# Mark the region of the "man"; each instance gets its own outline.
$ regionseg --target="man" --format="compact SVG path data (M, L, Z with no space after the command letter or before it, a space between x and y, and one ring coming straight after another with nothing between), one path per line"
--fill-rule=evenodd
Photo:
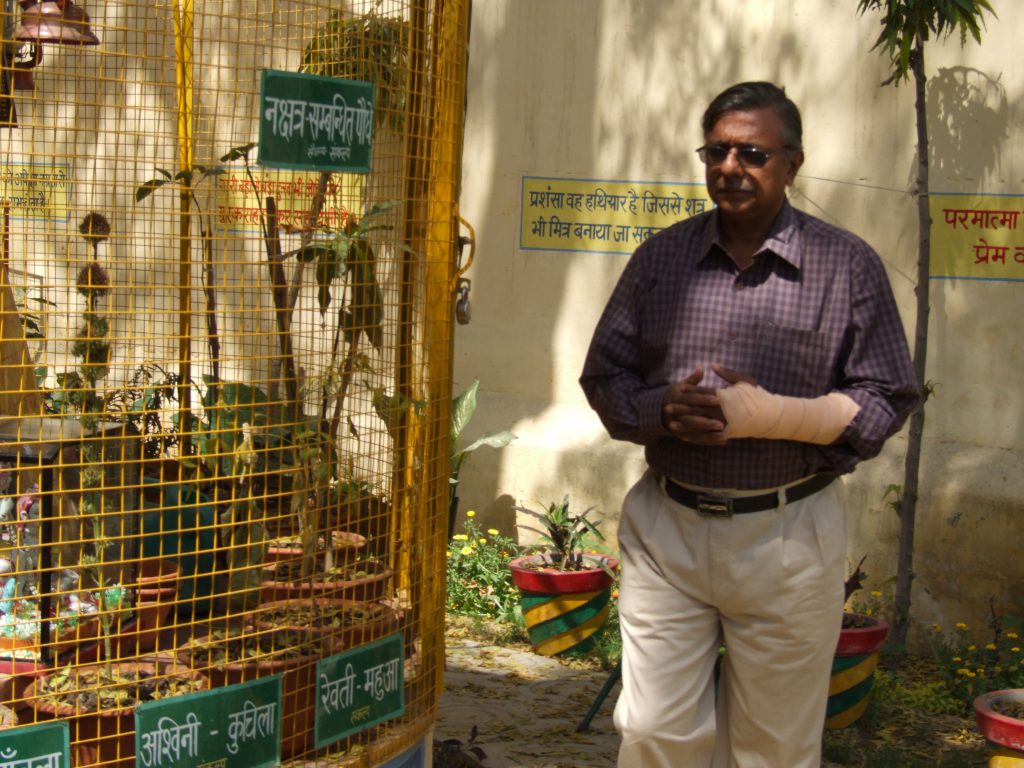
M649 469L624 500L619 531L622 566L620 612L623 641L623 688L614 717L622 738L619 768L817 768L831 660L841 626L846 548L845 522L833 478L876 454L917 403L917 390L901 322L882 263L862 239L790 207L785 195L803 160L800 112L781 89L767 82L734 85L715 98L703 116L704 145L699 149L714 210L668 227L642 244L630 260L598 323L580 383L612 437L643 444ZM723 644L721 676L716 687L713 670Z

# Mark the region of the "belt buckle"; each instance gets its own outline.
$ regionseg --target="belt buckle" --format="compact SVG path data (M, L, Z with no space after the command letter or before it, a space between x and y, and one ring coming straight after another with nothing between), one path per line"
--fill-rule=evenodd
M697 494L697 511L702 514L717 517L731 517L733 514L733 499L710 496Z

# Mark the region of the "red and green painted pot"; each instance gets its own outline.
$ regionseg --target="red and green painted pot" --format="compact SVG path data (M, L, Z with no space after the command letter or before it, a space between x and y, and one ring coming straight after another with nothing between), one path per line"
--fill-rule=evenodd
M997 710L999 704L1013 704L1019 709L1024 709L1024 689L1004 689L983 694L975 699L973 706L976 720L990 746L989 760L988 764L989 768L1024 768L1024 720Z
M609 614L612 585L618 562L615 558L602 555L583 555L583 559L594 566L585 570L561 571L546 565L549 561L544 555L532 555L513 559L510 564L512 579L520 592L522 612L532 646L537 653L548 656L571 655L584 652L593 646Z
M838 729L850 726L865 712L874 680L874 675L878 660L878 653L885 641L889 626L884 619L858 614L845 614L843 624L853 624L842 629L833 661L825 726L830 729Z

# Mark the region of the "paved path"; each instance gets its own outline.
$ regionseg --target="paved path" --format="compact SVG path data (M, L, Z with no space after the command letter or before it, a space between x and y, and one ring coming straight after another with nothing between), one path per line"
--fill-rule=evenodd
M607 677L605 672L579 669L519 648L482 644L474 640L448 639L444 694L441 698L435 739L456 738L466 742L474 725L478 728L476 743L488 754L482 765L488 768L615 768L618 737L612 724L611 715L618 688L613 689L585 733L579 734L575 729L587 712Z

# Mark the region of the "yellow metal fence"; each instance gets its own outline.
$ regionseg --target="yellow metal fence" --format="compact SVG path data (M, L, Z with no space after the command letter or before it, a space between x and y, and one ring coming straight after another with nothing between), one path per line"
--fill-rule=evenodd
M458 185L469 0L166 0L3 0L0 109L0 716L0 745L27 750L20 725L39 726L39 745L68 728L71 765L273 765L276 758L314 765L380 765L419 744L431 723L443 669L443 570L448 503L450 380Z

